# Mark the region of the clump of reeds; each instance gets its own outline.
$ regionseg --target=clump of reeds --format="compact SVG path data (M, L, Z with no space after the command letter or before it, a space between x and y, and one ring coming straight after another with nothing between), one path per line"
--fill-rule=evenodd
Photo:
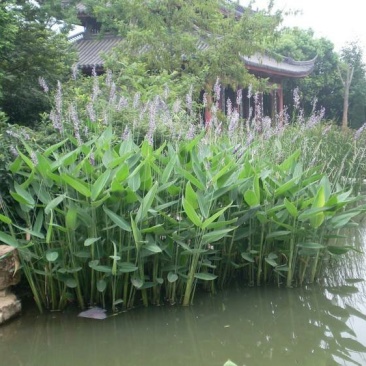
M330 149L323 142L336 129L322 126L312 118L305 122L306 128L283 124L279 127L264 117L255 114L247 124L239 118L232 105L227 120L219 116L216 103L212 105L210 125L206 125L193 113L191 95L183 102L166 103L167 95L143 102L137 93L130 99L120 94L109 74L102 89L98 77L92 78L92 94L65 101L60 84L56 93L55 108L49 116L61 140L46 148L35 149L21 136L14 137L24 149L16 148L17 157L8 168L15 180L9 190L17 209L11 210L3 204L0 220L6 228L0 232L0 241L18 248L24 273L27 278L39 308L60 309L72 300L82 307L98 303L116 310L121 306L131 308L140 300L145 306L166 301L190 305L197 286L213 291L239 278L256 285L272 282L289 286L315 281L325 258L347 252L351 247L329 245L328 240L344 227L353 224L352 219L365 209L356 205L360 198L352 197L350 188L341 188L342 178L353 176L347 156L337 171L324 157ZM85 107L80 109L81 98Z

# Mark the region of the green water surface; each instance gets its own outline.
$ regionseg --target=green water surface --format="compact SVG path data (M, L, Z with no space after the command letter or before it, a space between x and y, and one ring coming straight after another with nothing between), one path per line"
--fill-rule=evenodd
M25 306L22 316L0 327L0 366L148 366L222 366L229 358L239 366L295 366L366 365L366 292L363 278L365 265L364 254L357 253L334 265L322 283L292 289L272 287L238 287L221 292L214 296L202 293L196 296L194 306L187 308L167 305L158 307L139 308L100 320L77 318L78 310L69 308L62 313L57 312L40 315L33 306Z

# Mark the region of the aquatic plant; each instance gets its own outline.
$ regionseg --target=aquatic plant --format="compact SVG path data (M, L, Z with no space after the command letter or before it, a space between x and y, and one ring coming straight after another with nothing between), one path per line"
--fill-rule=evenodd
M72 300L82 308L98 304L116 311L121 307L131 308L140 300L145 306L163 302L192 304L197 286L212 292L236 279L258 285L272 282L290 287L317 280L325 259L345 253L353 248L349 246L333 246L329 242L341 228L353 225L353 219L366 208L357 204L363 197L352 197L352 179L364 169L361 162L351 165L366 153L362 146L331 129L335 141L334 149L340 150L339 141L345 141L345 153L324 161L324 157L333 150L324 142L331 133L325 134L327 127L312 123L305 130L302 125L277 127L255 117L248 131L232 112L227 122L213 110L210 128L200 128L191 109L191 97L186 98L190 108L184 112L175 101L171 106L160 96L144 103L136 93L131 101L119 94L110 79L103 87L99 78L93 77L91 95L76 95L65 101L60 84L56 93L55 110L50 114L59 141L48 146L40 146L20 135L15 136L17 156L9 166L13 181L9 191L15 206L2 205L0 241L18 248L23 270L39 308L61 309ZM82 100L86 109L78 107Z

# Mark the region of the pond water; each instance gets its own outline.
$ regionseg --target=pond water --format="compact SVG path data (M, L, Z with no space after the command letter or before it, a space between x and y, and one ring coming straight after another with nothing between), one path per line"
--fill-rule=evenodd
M41 315L31 306L25 306L22 316L0 327L0 366L9 366L99 366L103 365L114 366L172 366L222 366L229 358L239 366L278 366L289 365L293 366L366 365L366 316L365 255L356 252L343 259L329 270L324 281L320 284L291 289L271 287L251 288L234 288L214 295L204 294L196 295L194 307L186 308L165 305L160 307L139 308L100 320L77 317L78 312L73 309ZM352 235L349 240L365 247L366 230L359 230L356 235Z

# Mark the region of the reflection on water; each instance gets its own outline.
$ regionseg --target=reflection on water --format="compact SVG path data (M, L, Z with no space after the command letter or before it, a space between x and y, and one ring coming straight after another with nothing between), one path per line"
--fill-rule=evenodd
M52 313L41 317L34 308L27 308L23 316L0 328L0 365L15 366L61 366L68 365L82 366L119 365L138 366L142 365L155 366L181 365L188 366L222 366L228 358L241 366L285 365L318 366L347 365L366 365L366 309L363 304L365 298L364 259L363 254L356 254L338 263L336 274L328 273L324 284L295 289L277 288L238 288L218 294L214 297L204 294L197 298L194 306L190 308L164 306L146 309L142 308L100 320L78 318L76 311L69 309L63 313Z

